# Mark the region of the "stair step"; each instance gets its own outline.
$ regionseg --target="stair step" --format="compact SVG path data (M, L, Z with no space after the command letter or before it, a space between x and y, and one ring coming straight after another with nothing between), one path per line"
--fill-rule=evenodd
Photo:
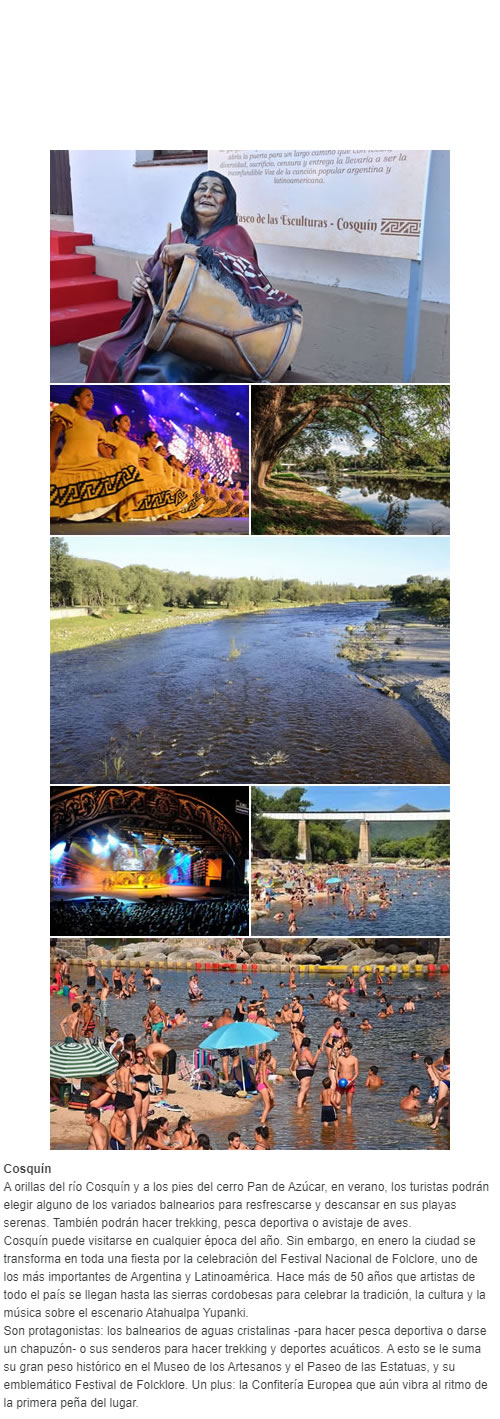
M130 303L118 299L77 304L52 311L50 319L50 342L52 346L77 342L87 337L116 331L123 317L130 309Z
M58 254L71 253L75 251L76 246L89 245L93 245L93 237L90 233L67 231L50 231L50 249L52 254Z
M67 276L88 275L95 274L96 257L91 255L75 254L71 253L62 255L58 254L52 254L50 261L50 277L55 280L62 279Z
M50 300L51 310L67 307L116 299L118 295L118 284L116 279L102 277L95 275L66 277L61 280L50 280Z

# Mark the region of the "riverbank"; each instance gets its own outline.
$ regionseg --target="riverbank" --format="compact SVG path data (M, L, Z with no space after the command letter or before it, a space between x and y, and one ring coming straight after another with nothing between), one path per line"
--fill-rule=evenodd
M388 535L369 515L358 509L314 490L308 483L295 477L287 479L280 476L279 480L253 495L252 512L252 534L261 535Z
M94 614L51 621L51 653L55 654L71 650L84 649L91 646L166 630L198 625L229 617L264 613L271 611L290 611L317 605L316 602L295 602L271 601L255 607L219 608L221 607L147 609L141 613L124 610L116 610L102 615ZM384 604L377 600L373 605ZM327 604L351 604L347 602Z
M368 622L361 632L348 627L348 637L338 653L355 667L362 667L362 672L356 671L360 683L391 698L403 698L419 717L431 734L444 757L449 757L450 741L449 632L449 626L435 624L402 609L387 607L380 611L376 621Z
M208 1127L211 1121L227 1120L228 1130L232 1127L232 1121L251 1111L255 1103L255 1099L232 1098L215 1091L195 1090L176 1076L169 1081L169 1103L176 1106L175 1110L164 1110L156 1101L155 1097L151 1097L150 1119L159 1117L168 1118L171 1130L182 1113L188 1117L195 1126L205 1123ZM71 1149L86 1150L90 1131L85 1123L83 1112L56 1105L52 1107L50 1118L50 1149ZM101 1120L108 1128L114 1110L102 1110ZM161 1087L161 1073L152 1076L155 1083Z

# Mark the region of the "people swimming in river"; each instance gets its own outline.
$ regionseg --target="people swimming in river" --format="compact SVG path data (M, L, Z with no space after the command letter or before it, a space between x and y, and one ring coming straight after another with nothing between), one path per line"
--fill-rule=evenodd
M437 999L431 978L410 996L398 977L387 974L385 992L367 968L368 995L363 998L363 1012L348 1008L357 1003L358 975L356 967L329 980L325 993L305 990L290 996L285 979L270 973L256 980L255 965L243 967L253 989L238 996L242 974L203 977L205 1001L193 1001L188 1015L179 1000L179 974L159 972L163 1005L151 991L152 966L136 970L136 993L109 992L104 1002L111 1016L102 1020L96 1008L106 975L101 958L95 963L95 990L87 991L88 963L70 963L73 974L85 987L68 1012L67 997L51 996L54 1038L66 1039L70 1047L84 1039L108 1052L109 1073L73 1088L69 1080L70 1104L65 1116L67 1137L80 1120L80 1147L101 1151L205 1150L222 1147L229 1124L238 1124L241 1142L234 1147L297 1147L362 1146L366 1128L373 1147L383 1136L387 1120L394 1129L397 1118L414 1122L446 1146L450 1112L450 1058L431 1022L439 1018L442 1031L444 985ZM195 1044L204 1049L203 1036L226 1024L247 1027L247 1023L277 1030L277 1040L208 1053L206 1077L201 1071L196 1093L188 1094ZM219 1113L203 1113L203 1100L218 1097ZM61 1097L61 1085L51 1080L51 1098L56 1107ZM419 1049L411 1049L413 1031L418 1022ZM57 956L51 974L62 976ZM130 972L119 963L119 969L127 984ZM380 1094L380 1101L367 1105L374 1091ZM196 1113L194 1124L190 1118L190 1100ZM254 1135L256 1127L268 1130L266 1135ZM232 1107L237 1118L224 1117ZM415 1009L405 1011L409 999Z
M447 930L447 896L448 868L431 862L419 870L418 878L414 866L378 868L375 864L361 873L356 864L331 862L320 873L310 865L289 861L272 860L270 864L257 864L253 874L252 895L256 921L255 932L260 931L259 918L263 912L269 912L277 934L286 915L288 923L288 933L294 935L302 929L316 930L317 919L321 935L321 926L331 918L333 900L337 905L337 909L347 922L365 919L374 924L383 919L383 933L387 934L392 919L398 929L401 920L404 934L426 922L431 910L442 912ZM366 973L362 970L356 987L360 996L366 996L369 988ZM263 881L264 873L272 875L272 889Z

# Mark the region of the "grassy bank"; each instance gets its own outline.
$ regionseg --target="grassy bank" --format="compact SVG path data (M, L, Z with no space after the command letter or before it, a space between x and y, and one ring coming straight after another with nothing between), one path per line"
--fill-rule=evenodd
M381 527L365 512L312 489L308 484L296 478L285 483L281 477L279 483L273 481L276 492L271 491L272 485L255 495L252 510L252 532L258 535L387 535Z
M56 653L85 648L99 644L106 644L121 639L181 627L206 623L223 618L246 614L261 614L266 612L302 609L317 602L295 602L271 601L255 607L222 608L218 607L196 608L177 608L147 609L141 613L119 610L111 611L103 615L84 615L72 618L51 621L51 652ZM384 603L374 602L378 606Z

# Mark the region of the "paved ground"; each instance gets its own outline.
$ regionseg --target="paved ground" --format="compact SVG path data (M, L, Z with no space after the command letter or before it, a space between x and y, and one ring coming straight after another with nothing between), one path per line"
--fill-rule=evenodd
M78 343L51 347L50 376L52 383L66 383L78 386L85 383L86 368L80 361Z

